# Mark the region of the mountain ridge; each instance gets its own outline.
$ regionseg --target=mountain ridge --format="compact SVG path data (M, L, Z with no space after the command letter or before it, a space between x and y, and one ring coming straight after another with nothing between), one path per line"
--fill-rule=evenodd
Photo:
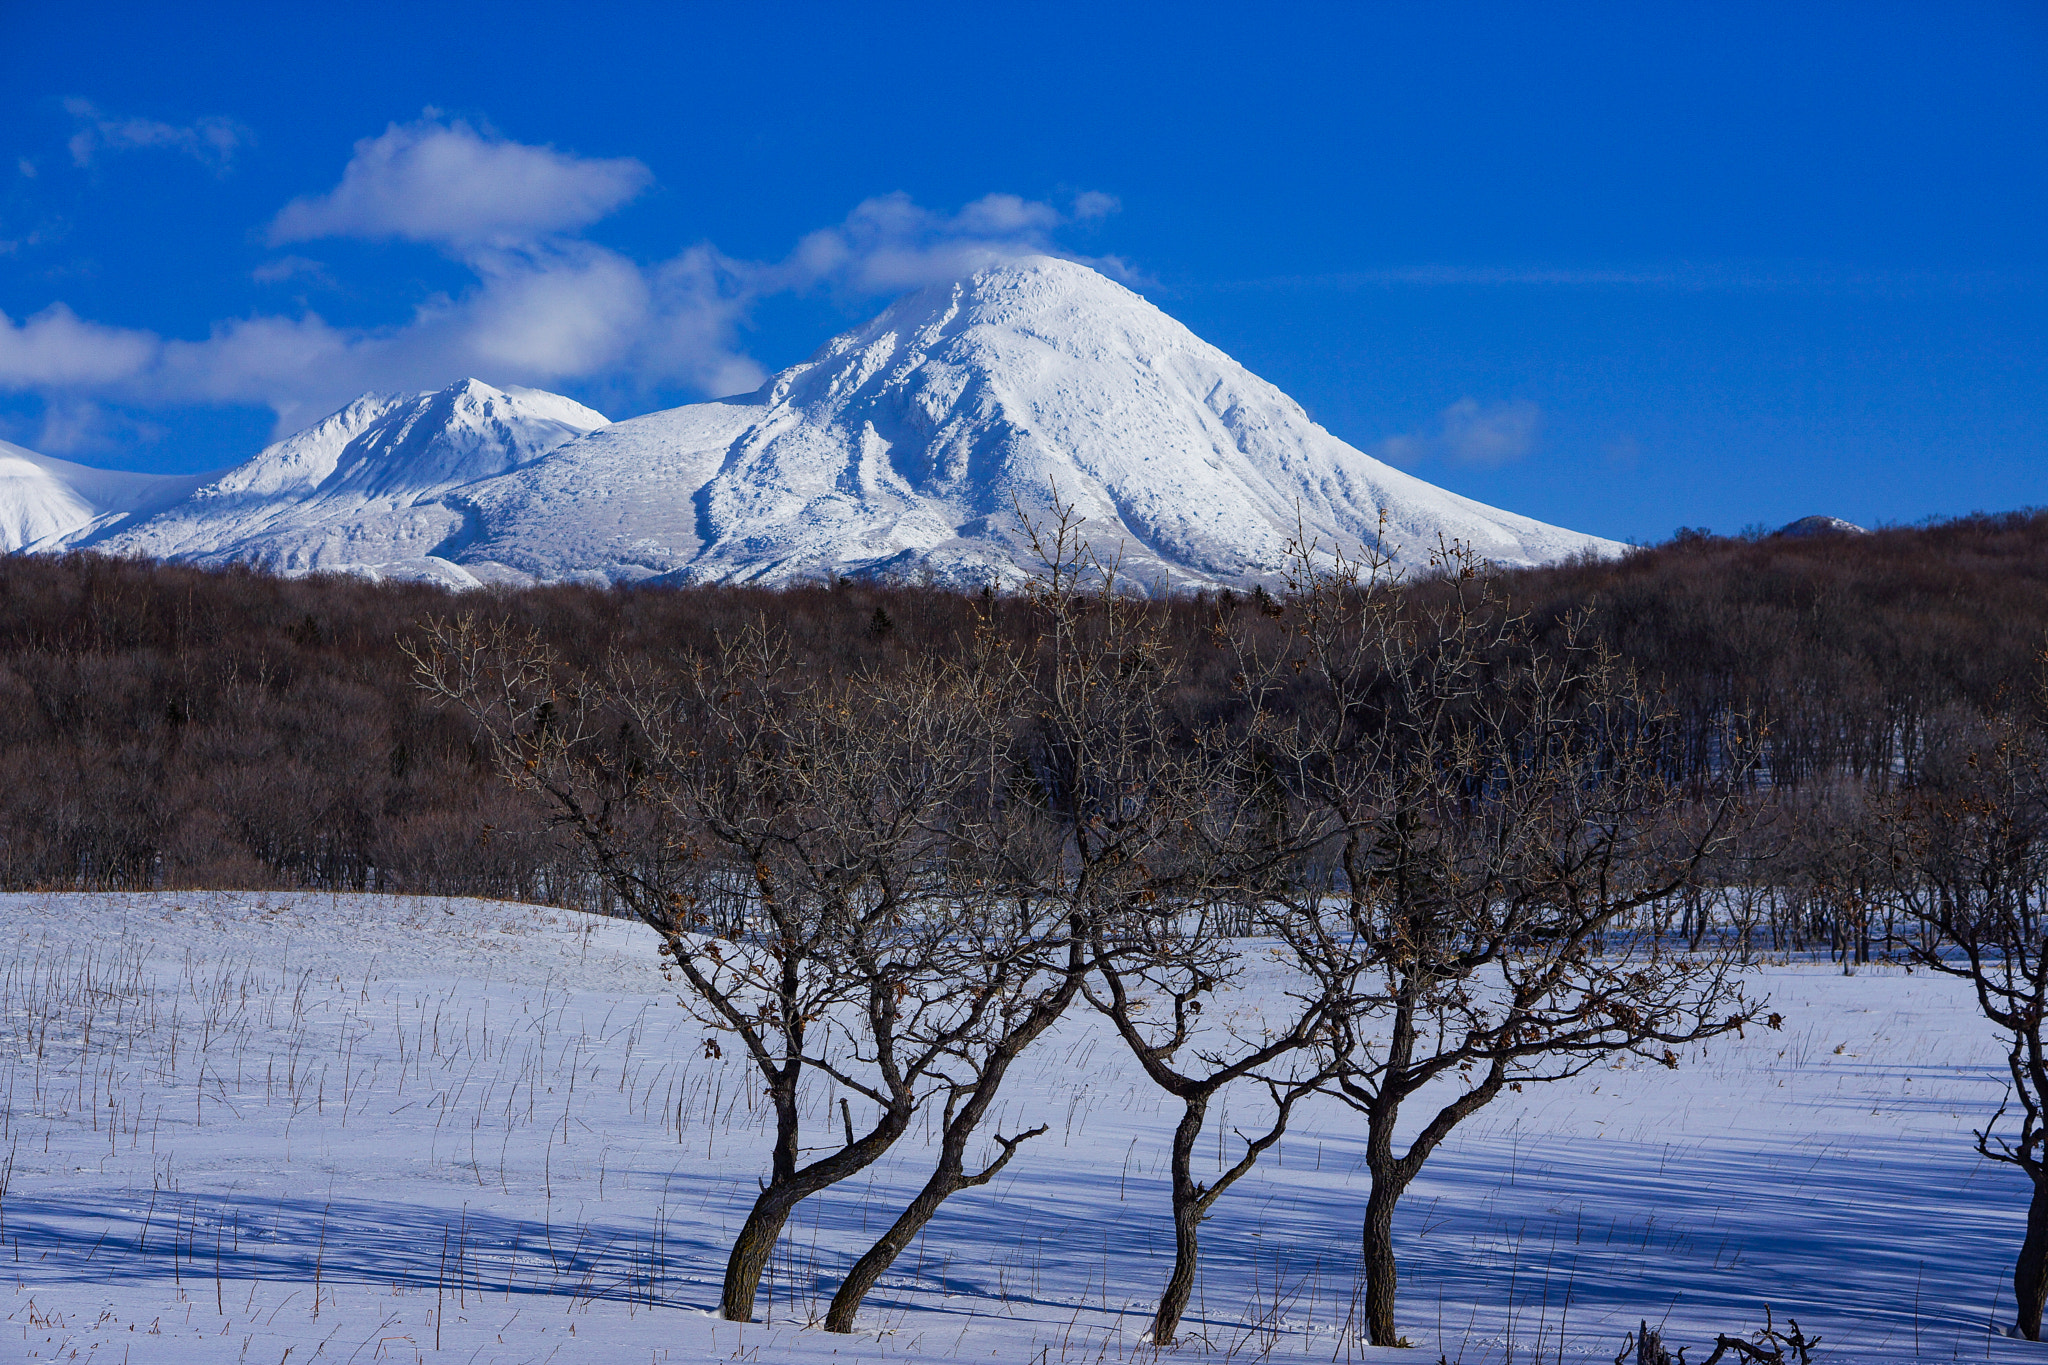
M0 554L56 546L116 519L174 504L213 475L156 475L101 469L48 456L0 439Z
M436 552L463 528L461 514L443 500L450 490L528 463L566 441L607 424L605 416L560 395L466 379L442 390L407 394L365 394L331 415L196 486L182 502L143 517L127 517L67 537L62 547L215 565L241 561L284 573L336 570L373 576L427 579L467 587L478 582Z
M1124 287L1072 262L1035 258L913 293L748 394L629 419L561 447L533 465L464 490L489 529L465 551L465 563L538 579L576 574L578 564L606 563L612 578L775 582L808 573L932 573L951 582L1017 581L1031 559L1014 515L1048 516L1054 492L1087 519L1084 529L1106 553L1121 545L1125 570L1138 581L1197 587L1278 578L1297 530L1351 547L1380 543L1386 511L1391 549L1412 566L1425 560L1440 532L1501 563L1521 564L1622 547L1463 499L1364 455L1315 425L1296 403ZM560 509L572 499L580 506L565 535Z
M926 575L958 585L1020 582L1032 558L1017 518L1045 519L1056 499L1084 518L1083 533L1136 584L1199 587L1278 581L1297 533L1351 550L1372 545L1415 567L1445 538L1506 566L1621 550L1620 545L1483 505L1375 460L1316 425L1296 402L1130 290L1075 262L1034 256L910 293L748 393L614 422L556 395L464 382L433 394L365 397L198 488L175 507L104 522L66 539L68 545L208 563L248 560L287 573L333 570L470 585L544 581L781 582L817 575Z

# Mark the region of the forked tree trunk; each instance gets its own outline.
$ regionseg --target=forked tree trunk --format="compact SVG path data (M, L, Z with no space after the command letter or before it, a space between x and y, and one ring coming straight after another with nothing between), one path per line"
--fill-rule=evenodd
M2016 1326L2021 1336L2030 1341L2040 1341L2044 1302L2048 1302L2048 1170L2036 1175L2028 1213L2026 1229L2013 1280L2017 1307Z
M775 1245L789 1214L802 1200L853 1175L880 1158L907 1129L911 1111L907 1105L885 1110L875 1129L848 1147L799 1171L795 1169L796 1112L793 1104L778 1106L778 1142L773 1180L761 1191L730 1252L721 1299L721 1315L726 1321L751 1322L755 1298Z
M1199 1229L1203 1214L1202 1191L1192 1178L1193 1151L1206 1116L1207 1094L1186 1099L1183 1118L1177 1128L1172 1147L1171 1190L1175 1240L1175 1261L1157 1310L1149 1339L1157 1349L1173 1344L1179 1323L1192 1296L1199 1255Z

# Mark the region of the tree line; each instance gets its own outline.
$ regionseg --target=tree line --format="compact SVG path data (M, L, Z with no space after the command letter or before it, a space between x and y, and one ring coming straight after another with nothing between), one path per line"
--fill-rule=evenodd
M293 887L478 895L611 908L578 856L496 781L473 733L414 690L399 643L455 599L431 586L209 571L129 560L0 556L0 885L8 888ZM1565 565L1501 575L1503 601L1546 632L1573 618L1660 689L1681 730L1686 764L1710 768L1716 735L1732 715L1760 716L1771 726L1757 780L1830 813L1941 767L1940 750L1979 719L2023 705L2048 622L2048 514L2015 514L1821 540L1686 538L1612 562ZM620 589L559 586L475 595L491 614L543 633L566 658L586 666L612 651L659 660L703 649L765 612L782 625L802 667L841 673L957 656L972 636L976 597L902 584L815 582L773 591L750 588ZM1279 594L1225 593L1155 604L1185 704L1218 712L1236 705L1208 628L1219 612L1250 632L1287 629ZM1765 913L1758 928L1773 948L1841 941L1846 929L1817 897ZM1030 628L1016 601L996 601L996 627L1014 633Z

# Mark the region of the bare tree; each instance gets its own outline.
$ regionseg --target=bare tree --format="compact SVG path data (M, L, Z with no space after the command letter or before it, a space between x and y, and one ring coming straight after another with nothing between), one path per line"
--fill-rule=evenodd
M1272 771L1269 733L1285 675L1284 660L1234 632L1228 614L1218 615L1212 641L1230 652L1233 712L1202 727L1167 714L1180 672L1159 643L1159 617L1104 607L1112 628L1097 641L1076 640L1076 649L1109 662L1132 652L1152 661L1143 667L1118 666L1105 677L1124 704L1146 712L1145 724L1109 727L1118 740L1093 759L1117 778L1100 786L1144 834L1134 866L1144 874L1115 901L1115 911L1092 920L1090 1003L1113 1025L1149 1079L1182 1105L1170 1148L1170 1198L1176 1254L1148 1335L1156 1348L1173 1344L1193 1291L1199 1264L1201 1227L1219 1200L1283 1137L1295 1106L1332 1077L1313 1056L1327 1022L1328 998L1311 977L1301 976L1273 1017L1220 1022L1203 1010L1223 997L1247 968L1240 943L1264 932L1266 890L1298 856L1320 844L1326 822L1292 802ZM1216 1097L1238 1082L1262 1085L1273 1107L1269 1124L1239 1138L1245 1150L1210 1182L1195 1179L1194 1155Z
M1393 1214L1402 1194L1454 1127L1505 1092L1573 1075L1622 1052L1676 1067L1679 1048L1746 1025L1759 1008L1744 996L1733 951L1717 943L1678 952L1661 943L1659 909L1731 835L1752 750L1737 733L1722 735L1723 771L1687 790L1668 758L1666 716L1635 678L1568 624L1561 644L1540 647L1493 593L1489 576L1466 555L1447 554L1444 577L1411 585L1392 580L1383 559L1350 562L1303 547L1289 608L1309 697L1299 704L1288 781L1330 816L1334 849L1324 879L1305 878L1290 895L1281 930L1297 963L1333 1000L1333 1095L1364 1117L1371 1186L1362 1234L1366 1329L1374 1346L1398 1345ZM1394 1140L1405 1105L1420 1098L1425 1118L1403 1151Z
M1998 1030L2006 1049L2008 1097L1974 1139L1983 1157L2020 1168L2033 1184L2026 1226L2013 1277L2019 1334L2038 1342L2048 1293L2048 1045L2043 1042L2048 1016L2048 812L2048 732L2017 715L1993 715L1932 749L1914 786L1892 801L1888 815L1896 895L1919 930L1901 943L1913 962L1969 982L1983 1016ZM1999 1132L1999 1124L2016 1103L2020 1122L2016 1136Z
M618 660L596 673L567 668L538 638L464 617L432 622L412 653L420 685L468 711L502 776L541 797L557 823L582 841L596 873L630 911L661 934L664 960L707 1029L707 1055L735 1039L761 1077L775 1120L767 1176L729 1255L721 1305L728 1320L749 1320L760 1279L786 1217L801 1200L864 1169L891 1148L934 1089L951 1090L938 1069L1007 1001L1008 970L989 971L986 936L962 930L956 885L946 872L956 810L993 721L986 691L953 667L917 664L885 677L820 678L793 667L784 639L758 623L675 672ZM806 1163L801 1096L814 1073L868 1102L874 1112L861 1134L842 1099L844 1138Z
M1148 1337L1156 1347L1172 1345L1192 1294L1199 1262L1199 1231L1218 1200L1283 1137L1294 1107L1332 1077L1312 1064L1312 1049L1320 1039L1328 1003L1317 994L1289 997L1292 1010L1255 1031L1227 1024L1202 1030L1205 997L1211 1001L1243 971L1243 959L1217 931L1214 918L1200 906L1134 926L1114 945L1098 942L1094 965L1104 989L1090 992L1090 1001L1114 1026L1149 1078L1183 1105L1170 1148L1170 1193L1176 1255ZM1227 1086L1249 1079L1265 1086L1274 1110L1271 1122L1253 1136L1239 1135L1245 1151L1208 1183L1194 1178L1194 1155L1213 1101Z

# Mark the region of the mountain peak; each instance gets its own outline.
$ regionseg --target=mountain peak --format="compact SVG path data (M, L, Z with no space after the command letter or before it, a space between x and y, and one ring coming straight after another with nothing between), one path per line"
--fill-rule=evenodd
M780 581L807 574L931 572L955 581L1016 580L1033 566L1017 513L1042 520L1056 500L1085 518L1084 535L1139 583L1206 585L1278 579L1298 531L1351 551L1368 544L1420 565L1442 534L1509 565L1620 547L1471 502L1371 459L1313 423L1300 406L1128 288L1079 263L1039 256L988 266L904 297L748 395L629 420L565 446L531 467L462 491L486 527L464 559L539 578L596 571L613 578Z
M1804 538L1820 536L1855 535L1867 534L1866 528L1836 517L1824 515L1814 515L1798 519L1779 529L1775 535L1792 538Z

